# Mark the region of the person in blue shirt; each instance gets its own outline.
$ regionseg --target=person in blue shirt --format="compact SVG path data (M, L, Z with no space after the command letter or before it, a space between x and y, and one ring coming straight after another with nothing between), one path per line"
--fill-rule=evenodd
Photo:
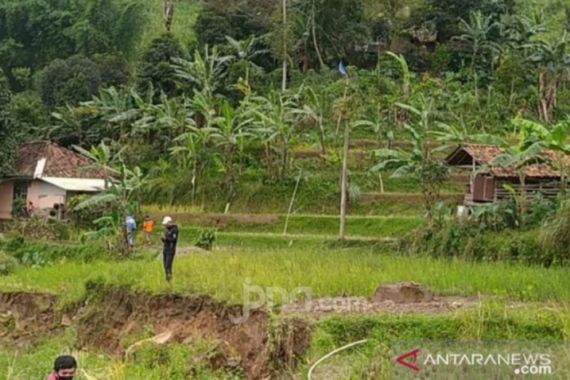
M137 227L136 222L133 216L129 215L128 217L127 215L125 222L125 226L127 234L127 243L130 250L134 247L134 237Z

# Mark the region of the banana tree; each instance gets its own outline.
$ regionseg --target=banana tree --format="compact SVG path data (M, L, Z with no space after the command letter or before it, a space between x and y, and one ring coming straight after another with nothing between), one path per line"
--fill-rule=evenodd
M180 58L174 59L174 66L175 72L180 81L193 87L195 91L200 91L207 99L212 99L219 89L220 89L227 74L227 69L229 62L235 58L231 56L222 56L216 47L210 49L207 45L202 53L198 50L196 50L192 61Z
M303 87L300 92L305 96L305 101L302 107L293 111L296 114L302 118L307 118L315 123L318 129L318 133L321 149L321 155L324 159L326 155L326 135L324 123L324 118L327 112L329 111L327 102L323 94L318 94L312 87Z
M253 69L261 69L252 61L257 57L267 53L268 49L256 49L256 45L259 39L253 36L241 41L240 42L229 36L225 37L233 51L238 63L245 65L245 85L249 87L250 71Z
M104 174L104 188L107 190L112 182L113 177L119 174L116 168L116 166L120 159L120 155L123 149L116 153L112 152L110 147L103 141L97 146L93 146L89 151L79 146L73 146L74 149L82 155L88 158L92 161L92 164L84 168L86 170L93 170L102 171Z
M100 227L100 232L104 231L106 236L112 238L106 242L110 248L117 248L124 255L129 253L129 247L124 234L122 221L137 207L140 193L146 181L140 168L136 167L132 169L126 167L123 161L119 159L119 163L115 167L117 174L114 178L113 185L109 187L102 192L78 204L74 209L78 211L94 207L109 205L113 211L113 215L108 215L94 222ZM119 241L123 243L114 244L114 241Z
M536 65L538 74L538 85L539 97L538 112L541 121L548 123L552 122L553 113L557 104L558 93L564 82L570 78L570 55L567 50L570 45L570 40L569 35L565 32L558 40L551 42L540 40L526 45L532 52L528 58L530 62Z
M543 146L545 150L549 150L553 154L547 154L545 158L548 158L561 176L560 184L561 188L561 194L565 196L567 185L567 181L569 168L570 144L566 143L570 134L570 120L565 120L558 123L551 129L546 128L545 126L537 122L518 117L512 121L516 128L527 135L527 139L536 138Z
M251 119L244 119L237 110L232 107L228 102L224 102L221 108L221 115L213 120L213 128L211 136L213 143L222 149L225 162L225 182L229 191L232 192L235 179L234 170L234 162L235 154L239 152L239 148L240 139L250 135L244 128L251 122Z
M208 158L207 147L211 140L211 136L214 130L212 127L197 127L196 123L189 122L185 127L186 131L174 140L175 146L170 149L170 155L175 161L177 170L181 173L188 172L192 173L191 181L192 189L192 202L194 202L197 190L198 180L207 165Z
M404 125L405 130L409 133L413 146L410 150L400 149L381 149L374 151L379 163L370 169L374 172L393 170L392 177L400 177L410 175L416 178L420 185L424 202L424 206L429 220L431 220L433 207L439 197L441 187L448 177L448 170L440 161L433 157L430 139L434 125L434 109L433 101L429 101L422 97L420 101L420 108L398 103L398 107L404 109L412 116L411 122Z
M484 15L482 12L478 11L470 13L468 21L461 19L459 21L459 27L462 33L457 39L468 43L471 47L471 71L476 79L475 67L478 62L478 58L482 53L486 52L491 54L490 60L491 70L493 70L494 60L496 54L500 49L494 42L490 40L490 35L494 30L499 28L499 24L493 20L493 15Z
M258 133L262 136L266 149L267 159L271 160L271 151L274 145L281 149L281 167L280 176L282 179L286 177L290 163L290 149L296 128L295 117L296 103L293 97L280 93L273 92L267 97L258 96L251 99L251 101L254 106L251 111L253 121Z

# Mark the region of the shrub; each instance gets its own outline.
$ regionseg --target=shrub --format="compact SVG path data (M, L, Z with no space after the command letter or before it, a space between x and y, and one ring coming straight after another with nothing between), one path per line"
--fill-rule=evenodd
M169 96L173 96L177 94L176 74L174 69L171 64L174 58L179 58L183 56L183 51L178 41L171 34L166 34L152 41L150 45L143 55L138 72L136 83L137 90L146 94L149 90L153 89L157 97L163 92Z
M8 275L14 272L15 269L18 263L16 259L10 256L4 252L5 251L0 250L0 275Z
M89 228L95 226L94 221L102 217L109 212L108 205L98 206L97 205L83 208L79 210L76 209L78 205L88 200L91 196L89 195L76 195L67 201L67 210L66 215L76 226Z
M570 258L570 252L568 248L570 245L570 202L565 201L557 212L542 228L540 232L540 241L541 247L546 253L547 260L549 260L551 264L560 264L567 263Z
M199 235L195 244L196 247L210 251L212 249L215 242L217 238L216 235L216 231L211 229L204 229L200 231Z
M10 233L21 236L26 239L60 241L65 241L70 239L72 226L68 223L58 220L53 219L35 218L18 220L13 222L10 227Z
M472 261L494 261L513 262L525 264L533 264L547 266L551 265L552 261L541 246L537 229L524 231L516 230L490 231L482 228L476 224L470 223L460 223L454 219L444 225L432 225L417 230L400 244L400 251L410 252L416 254L423 254L439 258L459 258Z
M39 76L38 86L40 95L45 106L50 109L66 104L75 105L82 101L90 100L92 96L96 94L101 83L101 79L99 70L96 64L89 59L79 56L74 56L64 60L56 59L43 69Z

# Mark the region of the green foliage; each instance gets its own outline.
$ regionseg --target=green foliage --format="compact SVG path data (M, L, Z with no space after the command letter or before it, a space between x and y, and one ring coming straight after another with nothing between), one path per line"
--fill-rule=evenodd
M142 56L137 74L136 84L137 90L143 93L147 93L152 89L157 96L163 93L172 96L177 94L177 89L175 71L172 66L173 60L183 56L183 50L176 38L170 34L165 34L153 40Z
M208 229L202 229L199 233L197 240L195 244L196 247L209 251L211 251L217 239L217 232L216 230Z
M430 227L416 231L410 241L401 247L405 250L411 248L413 252L446 259L455 258L471 261L500 261L532 265L550 266L553 262L540 245L537 230L522 231L514 230L504 230L500 232L485 232L467 225L452 221L444 226Z
M96 244L75 245L73 244L53 244L41 241L32 241L26 234L25 237L16 237L2 243L0 247L11 257L16 259L19 264L30 267L40 267L60 263L64 261L91 262L107 257L105 251L100 245Z
M511 0L502 0L498 1L488 0L475 0L467 2L460 0L427 0L424 8L419 8L413 17L417 23L433 22L437 31L437 35L438 41L446 41L459 34L459 30L458 19L468 20L471 13L479 11L484 16L491 15L494 19L498 20L502 14L508 14L512 12L515 2Z
M37 217L31 217L33 218L21 219L12 222L10 226L11 231L24 237L27 239L32 239L58 241L68 241L71 236L73 226L66 222L54 219L48 219ZM24 203L23 202L25 208L25 201Z
M44 68L39 77L38 86L40 95L45 106L51 109L67 104L76 105L83 101L89 100L93 95L97 93L98 89L101 84L101 77L97 65L89 59L79 56L74 56L65 60L57 59Z
M66 204L67 210L66 217L76 226L82 228L95 227L95 221L103 217L105 213L109 211L109 208L104 205L96 205L82 209L78 209L77 206L82 203L87 201L92 196L86 195L77 195L67 200Z
M8 275L14 272L18 264L17 260L11 256L10 257L7 253L0 249L0 276L4 275Z
M99 53L107 53L119 51L126 53L132 53L139 39L145 20L142 3L130 0L87 0L83 1L69 0L52 1L20 0L5 0L0 5L0 54L3 68L30 67L34 70L41 68L55 59L64 59L75 54L89 56Z
M4 175L9 174L12 172L18 141L19 132L8 109L12 94L8 86L7 78L5 77L4 73L0 68L0 141L2 141L2 147L0 150L0 178Z
M540 237L541 248L546 252L552 264L559 264L566 263L570 260L570 256L568 251L568 247L570 243L570 203L566 200L555 215L542 227Z

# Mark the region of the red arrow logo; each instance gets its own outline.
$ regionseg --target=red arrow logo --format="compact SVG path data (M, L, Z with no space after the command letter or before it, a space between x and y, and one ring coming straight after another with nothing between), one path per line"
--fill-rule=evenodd
M420 351L420 349L418 348L397 358L396 359L397 362L402 365L416 372L418 372L421 370L416 366L417 360L417 358ZM410 362L405 360L410 357L414 357L413 358Z

